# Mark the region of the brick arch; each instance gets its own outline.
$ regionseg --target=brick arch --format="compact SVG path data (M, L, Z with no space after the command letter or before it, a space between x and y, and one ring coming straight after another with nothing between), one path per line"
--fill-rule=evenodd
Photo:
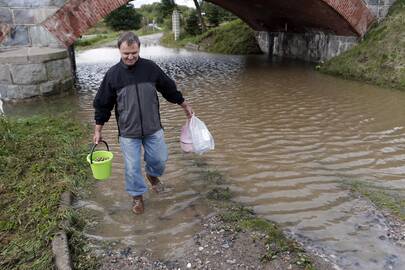
M254 0L250 1L238 0L207 0L231 11L245 21L255 30L281 32L279 31L305 32L311 29L318 29L324 31L333 33L337 35L350 36L356 35L363 36L367 31L375 19L375 18L364 2L364 0L265 0Z
M317 29L333 33L337 35L343 35L352 36L354 35L363 36L373 22L375 18L362 0L249 0L208 0L211 2L227 9L234 13L250 25L253 29L261 31L273 31L277 32L281 31L302 32L310 31L312 29ZM89 28L95 25L97 22L117 8L127 3L127 0L70 0L60 9L53 15L44 21L42 25L66 46L70 45Z
M82 35L85 31L93 26L104 17L111 13L114 10L122 6L128 2L127 0L70 0L60 9L53 15L44 21L42 25L66 46L73 44L76 39Z

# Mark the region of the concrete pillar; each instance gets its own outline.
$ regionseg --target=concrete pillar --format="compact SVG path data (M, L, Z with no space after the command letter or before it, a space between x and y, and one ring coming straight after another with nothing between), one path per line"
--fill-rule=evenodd
M180 35L180 15L177 9L176 8L173 12L172 17L172 30L174 34L174 39L177 40L179 39Z
M76 72L77 68L76 63L76 59L74 45L70 45L72 46L69 46L67 50L71 63L71 67L73 76L76 78Z
M271 58L273 57L274 51L274 35L270 32L268 32L268 57Z

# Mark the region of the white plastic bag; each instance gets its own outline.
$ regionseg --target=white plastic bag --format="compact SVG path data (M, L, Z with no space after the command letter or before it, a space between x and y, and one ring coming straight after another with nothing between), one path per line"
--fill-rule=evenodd
M204 122L199 119L193 114L192 118L189 122L189 130L191 137L193 149L193 152L200 154L202 154L207 151L215 149L215 145L213 137L204 123Z
M193 145L189 126L190 122L188 119L184 125L183 125L181 129L180 142L181 149L186 153L193 152Z

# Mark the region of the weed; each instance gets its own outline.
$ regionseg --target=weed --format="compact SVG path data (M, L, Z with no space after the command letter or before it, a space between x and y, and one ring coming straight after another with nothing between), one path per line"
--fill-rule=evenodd
M224 178L222 174L215 170L209 170L202 172L203 180L211 185L220 185L225 183Z
M172 33L166 33L161 40L162 44L169 47L185 47L188 43L197 44L205 51L216 53L233 54L260 54L262 53L257 43L254 31L241 20L235 20L211 29L201 35L195 36L190 36L186 35L180 36L180 40L175 41Z
M213 200L218 200L227 201L231 199L231 193L229 188L220 188L218 187L213 189L208 193L207 198Z
M344 184L350 187L351 191L358 193L367 198L374 204L379 208L387 210L395 216L404 221L405 221L405 197L404 193L398 190L391 190L386 188L382 188L369 183L364 182L360 181L353 181L349 182L345 182Z
M69 190L77 193L80 188L88 184L88 168L84 161L87 150L83 142L83 138L88 131L81 125L76 123L68 114L56 117L36 117L15 119L7 118L0 118L0 171L0 190L1 194L0 207L0 269L52 269L53 267L50 245L53 236L62 220L72 214L59 208L60 196L64 191Z
M388 86L400 89L405 89L404 77L405 75L405 68L402 63L405 63L405 40L403 34L405 30L405 0L397 0L391 8L388 16L379 24L377 24L369 31L361 42L350 50L326 62L320 69L322 72L334 75L338 75L348 79L355 79L373 83L382 86Z

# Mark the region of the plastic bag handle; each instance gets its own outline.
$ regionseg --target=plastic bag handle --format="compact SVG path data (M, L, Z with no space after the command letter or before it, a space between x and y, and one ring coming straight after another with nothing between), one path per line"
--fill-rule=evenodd
M98 144L93 144L90 155L90 161L92 165L93 163L93 161L92 156L95 149ZM102 140L100 141L103 142L106 146L107 147L107 151L109 151L109 147L106 141Z

